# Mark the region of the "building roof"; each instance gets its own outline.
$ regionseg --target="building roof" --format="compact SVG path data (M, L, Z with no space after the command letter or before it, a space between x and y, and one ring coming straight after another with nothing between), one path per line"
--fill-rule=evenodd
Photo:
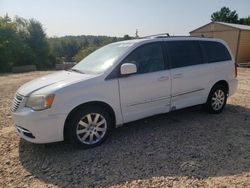
M229 23L221 22L215 22L213 23L217 23L231 27L243 30L250 30L250 26L246 25L238 24Z
M237 24L222 22L211 22L207 24L197 28L197 29L190 31L190 33L194 32L210 24L215 23L219 24L233 28L241 30L249 30L250 32L250 26L247 25Z

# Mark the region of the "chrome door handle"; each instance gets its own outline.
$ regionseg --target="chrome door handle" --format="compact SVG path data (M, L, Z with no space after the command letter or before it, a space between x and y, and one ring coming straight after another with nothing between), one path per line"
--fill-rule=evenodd
M158 78L158 81L162 81L170 79L169 78L169 76L162 76Z
M183 76L183 74L179 73L181 74L176 74L172 77L175 79L184 77Z

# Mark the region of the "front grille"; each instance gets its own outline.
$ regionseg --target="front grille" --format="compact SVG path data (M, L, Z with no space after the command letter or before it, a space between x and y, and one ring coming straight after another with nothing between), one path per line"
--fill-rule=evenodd
M24 97L17 93L16 94L12 102L11 111L13 112L17 111L18 108L22 101Z

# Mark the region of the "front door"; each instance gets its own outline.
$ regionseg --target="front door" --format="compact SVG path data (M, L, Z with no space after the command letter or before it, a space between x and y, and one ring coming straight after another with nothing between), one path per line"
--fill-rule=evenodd
M171 92L171 86L170 71L166 69L166 65L164 61L162 50L162 42L155 42L153 43L145 44L139 47L127 56L123 62L123 63L132 62L137 65L137 73L135 74L119 78L120 97L122 113L123 113L124 122L128 122L156 114L168 112L170 108Z

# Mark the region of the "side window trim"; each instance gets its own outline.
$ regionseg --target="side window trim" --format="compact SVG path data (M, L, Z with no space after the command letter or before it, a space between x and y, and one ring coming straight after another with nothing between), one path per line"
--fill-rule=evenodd
M204 49L201 43L202 43L202 41L198 41L199 43L200 50L202 57L203 64L207 64L208 63L207 60L206 54Z
M162 52L164 61L165 69L163 70L167 70L171 69L171 65L169 55L168 57L168 52L165 44L166 42L167 41L162 41L161 44Z
M164 46L166 57L166 58L168 61L169 66L168 64L169 68L169 69L173 69L171 59L169 55L169 51L168 44L166 44L170 41L164 41Z

